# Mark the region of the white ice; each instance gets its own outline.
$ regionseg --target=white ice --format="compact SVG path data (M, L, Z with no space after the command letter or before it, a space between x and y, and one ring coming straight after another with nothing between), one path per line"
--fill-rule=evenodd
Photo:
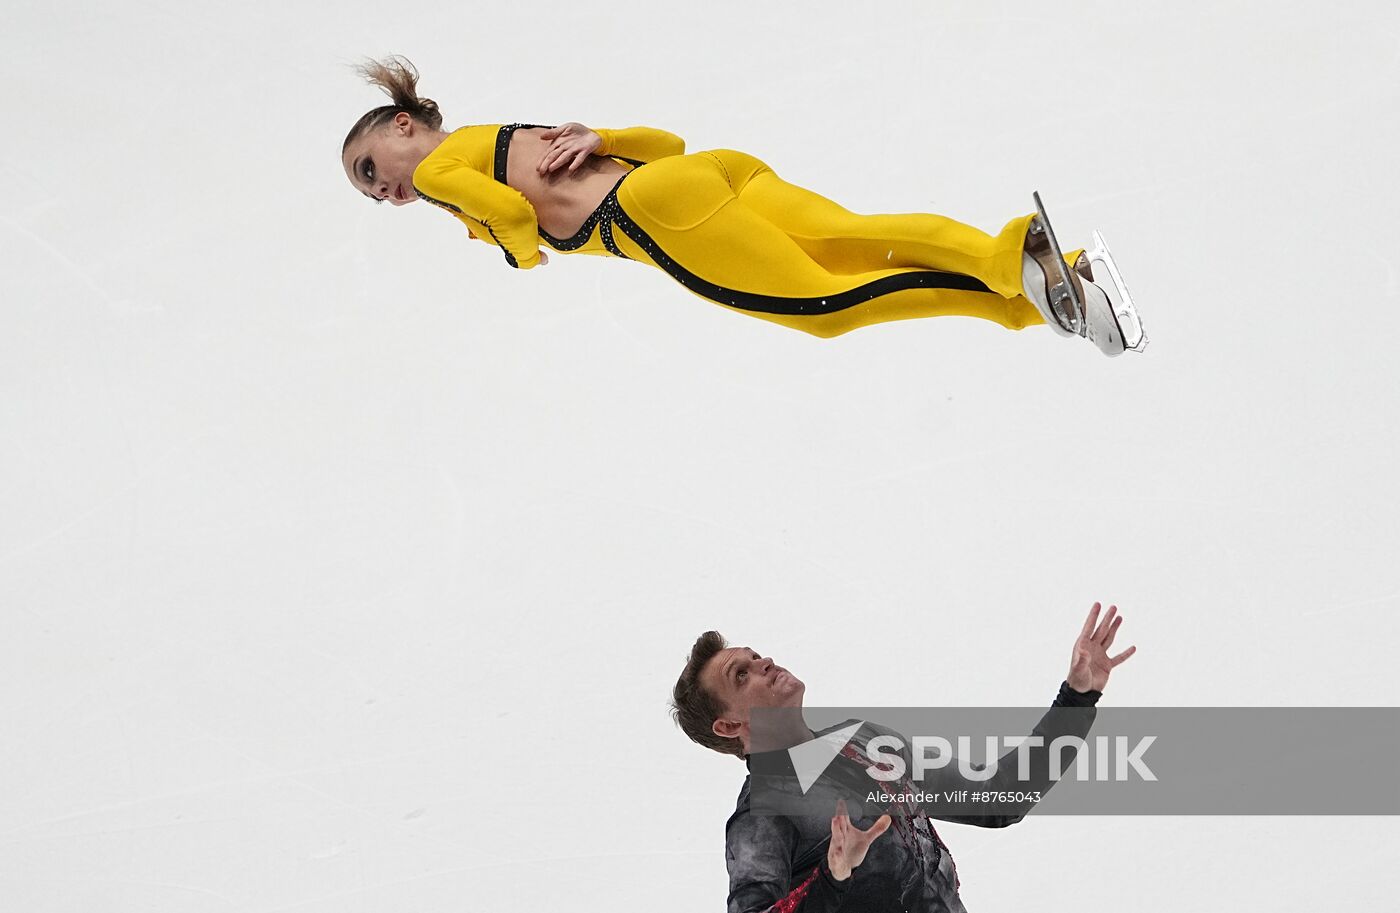
M1035 705L1051 700L1088 604L1116 601L1139 653L1113 676L1106 705L1395 705L1400 577L1397 187L1400 14L1382 3L697 3L693 4L87 3L10 0L0 63L0 607L0 911L304 912L531 909L721 911L726 895L722 834L744 767L686 742L666 716L668 691L695 636L709 627L773 655L807 681L809 704ZM722 310L637 264L569 256L522 274L434 207L372 207L347 184L337 158L348 125L382 98L347 69L361 54L411 56L449 124L519 122L667 127L697 149L731 146L763 157L783 176L863 212L932 210L994 231L1042 194L1068 244L1103 230L1154 340L1147 355L1105 360L1086 343L957 318L875 326L828 342ZM970 909L1387 909L1394 901L1395 818L1037 818L1004 832L945 826Z

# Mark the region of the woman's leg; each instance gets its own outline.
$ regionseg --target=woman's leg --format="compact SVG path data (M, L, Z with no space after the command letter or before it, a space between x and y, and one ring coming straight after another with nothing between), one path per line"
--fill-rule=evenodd
M733 309L826 338L878 322L941 315L976 316L1013 329L1043 322L1032 304L1020 296L1020 251L1027 216L995 238L938 216L857 216L812 193L783 183L755 158L739 153L723 151L667 158L638 169L619 187L620 212L613 235L628 256L657 265L699 295ZM1002 274L1013 263L1010 279Z
M759 161L752 160L756 166L735 189L737 198L784 230L818 262L834 273L851 273L888 268L943 270L975 277L996 293L1008 298L1021 296L1021 255L1031 215L1015 218L996 237L944 216L924 213L866 215L854 213L819 194L786 182Z

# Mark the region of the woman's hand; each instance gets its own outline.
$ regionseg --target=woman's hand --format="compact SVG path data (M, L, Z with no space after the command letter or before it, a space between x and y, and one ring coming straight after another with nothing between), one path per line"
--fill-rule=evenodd
M574 172L601 146L602 140L598 134L582 124L569 122L550 129L541 135L543 139L552 141L538 165L538 172L543 175L567 165L569 171Z
M539 265L543 266L548 265L549 261L548 254L543 250L539 250L540 261Z
M1122 616L1117 616L1117 606L1110 606L1109 611L1099 623L1101 604L1096 602L1093 606L1072 651L1071 665L1067 680L1069 686L1080 693L1091 690L1102 691L1105 687L1112 670L1136 652L1136 646L1132 647L1110 658L1108 650L1112 645L1122 621Z

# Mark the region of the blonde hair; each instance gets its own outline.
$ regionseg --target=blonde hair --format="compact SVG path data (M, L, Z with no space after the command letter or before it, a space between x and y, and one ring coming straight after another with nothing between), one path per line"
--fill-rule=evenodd
M400 112L408 113L412 118L430 129L441 129L442 115L435 101L417 96L418 70L403 56L393 55L380 60L368 58L353 69L367 82L378 87L390 97L392 104L372 109L360 118L350 130L342 147L342 153L358 137L386 123Z

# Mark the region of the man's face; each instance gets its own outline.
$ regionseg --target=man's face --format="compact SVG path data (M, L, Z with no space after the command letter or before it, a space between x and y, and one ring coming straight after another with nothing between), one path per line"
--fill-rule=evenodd
M720 652L709 660L700 674L700 684L723 705L723 715L713 723L714 733L728 738L739 737L747 743L750 714L755 707L801 707L806 685L784 668L775 664L771 657L763 657L748 647L731 647Z

